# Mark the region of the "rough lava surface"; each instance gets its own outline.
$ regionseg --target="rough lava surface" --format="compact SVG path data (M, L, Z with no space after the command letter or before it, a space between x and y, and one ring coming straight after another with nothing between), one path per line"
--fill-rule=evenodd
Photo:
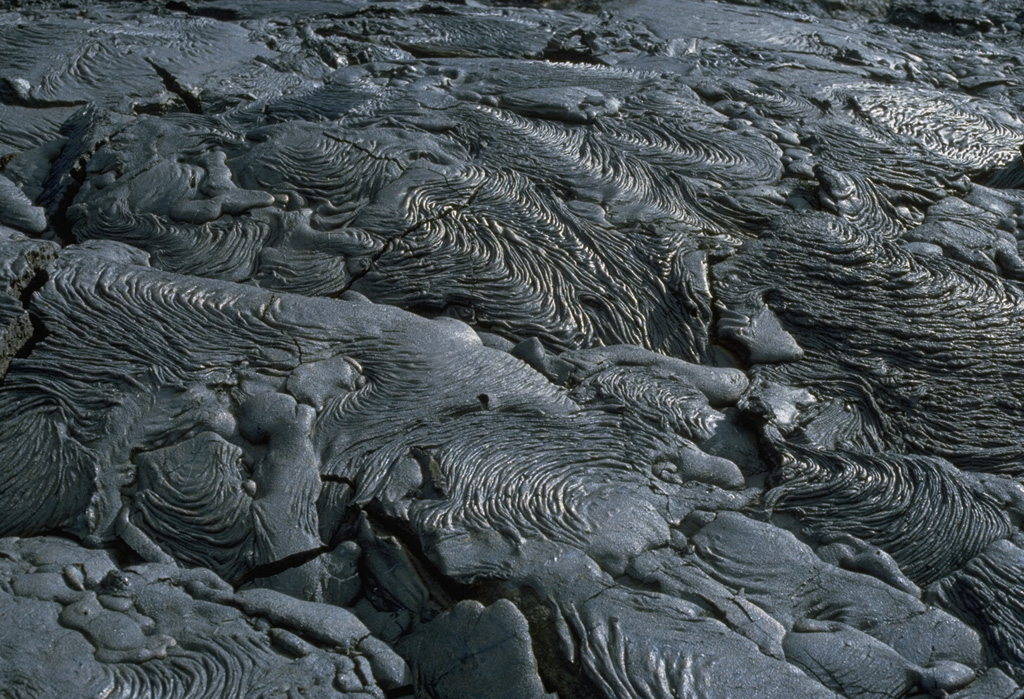
M1021 698L1024 694L1024 16L1017 2L969 0L624 0L545 3L405 0L1 2L0 7L0 697L347 697L459 699L727 698Z

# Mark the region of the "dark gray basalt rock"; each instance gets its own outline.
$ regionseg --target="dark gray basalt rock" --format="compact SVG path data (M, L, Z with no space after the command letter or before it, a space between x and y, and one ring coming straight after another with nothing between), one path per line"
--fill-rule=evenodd
M210 697L302 694L321 697L385 697L373 674L376 665L396 662L393 652L372 650L370 633L353 615L340 609L297 600L265 590L257 600L245 593L234 593L230 586L208 571L155 564L120 566L107 552L91 550L64 539L49 537L0 539L4 625L0 635L4 691L12 696ZM297 620L303 613L317 621L306 625ZM329 623L329 639L316 632Z
M45 277L45 268L56 256L58 247L53 243L31 239L13 229L0 225L0 377L4 375L13 357L27 345L34 335L33 325L21 296L31 291L32 287Z
M1024 697L1024 664L1023 239L1024 54L1018 42L1023 16L1009 3L896 0L669 0L489 5L415 1L0 3L0 696L601 698L606 697Z

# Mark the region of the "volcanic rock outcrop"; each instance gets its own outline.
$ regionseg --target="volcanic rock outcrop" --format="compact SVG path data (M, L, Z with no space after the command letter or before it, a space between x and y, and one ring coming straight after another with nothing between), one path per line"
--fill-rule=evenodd
M0 3L0 697L393 697L547 699L718 697L1024 697L1024 329L1024 14L1007 2L623 0L553 4L345 0Z

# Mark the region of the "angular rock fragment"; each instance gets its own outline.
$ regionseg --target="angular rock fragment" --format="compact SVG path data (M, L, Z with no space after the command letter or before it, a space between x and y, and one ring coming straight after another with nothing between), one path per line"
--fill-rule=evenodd
M33 337L36 331L25 308L21 297L44 271L49 262L55 258L57 247L52 243L29 239L19 232L0 225L0 378L4 375L12 359Z

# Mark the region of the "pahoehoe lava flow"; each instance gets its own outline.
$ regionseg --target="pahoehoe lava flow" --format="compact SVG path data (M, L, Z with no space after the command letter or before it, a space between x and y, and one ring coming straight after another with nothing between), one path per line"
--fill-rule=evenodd
M0 0L0 697L433 699L1024 698L1024 11L1008 0Z

